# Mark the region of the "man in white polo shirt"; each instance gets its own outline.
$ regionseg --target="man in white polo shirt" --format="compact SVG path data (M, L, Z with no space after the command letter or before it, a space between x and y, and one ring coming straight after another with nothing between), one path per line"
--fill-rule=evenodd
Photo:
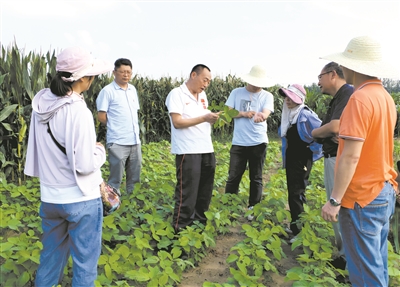
M201 63L192 68L189 79L179 87L173 89L168 95L165 103L169 111L171 122L171 152L176 155L176 173L177 181L174 198L175 202L173 221L173 226L176 232L189 225L195 220L206 223L206 217L204 212L208 210L212 194L215 170L215 159L211 136L211 126L219 117L219 113L213 113L208 109L208 101L204 91L211 81L211 73L209 68Z

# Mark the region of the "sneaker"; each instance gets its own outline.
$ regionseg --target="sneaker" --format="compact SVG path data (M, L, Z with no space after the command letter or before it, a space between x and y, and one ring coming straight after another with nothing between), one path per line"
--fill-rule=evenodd
M296 236L294 236L294 237L290 239L289 243L292 244L296 241L298 237Z
M251 221L254 219L254 215L252 214L251 214L247 216L247 218L250 222ZM248 211L252 211L254 207L253 206L249 206L251 207L248 207Z

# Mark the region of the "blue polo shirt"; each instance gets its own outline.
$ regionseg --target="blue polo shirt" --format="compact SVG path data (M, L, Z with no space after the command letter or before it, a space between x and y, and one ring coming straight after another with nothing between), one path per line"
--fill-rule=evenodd
M114 81L102 89L99 94L96 101L98 111L102 111L107 113L107 134L106 138L107 144L114 143L121 145L133 145L140 144L138 118L139 102L136 89L133 85L129 84L126 90L123 89Z

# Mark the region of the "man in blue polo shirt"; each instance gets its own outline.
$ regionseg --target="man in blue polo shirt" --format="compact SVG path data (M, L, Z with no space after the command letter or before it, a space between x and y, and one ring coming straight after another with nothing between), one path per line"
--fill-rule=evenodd
M108 183L109 184L119 190L121 183L124 171L126 172L126 193L132 193L135 183L140 181L141 163L142 158L141 153L141 144L139 136L138 111L140 107L136 90L134 86L129 83L132 73L132 64L129 59L121 58L114 63L114 81L101 90L96 101L98 113L98 119L102 124L107 125L106 148L107 146L110 172Z
M176 173L177 181L174 198L175 202L173 218L173 226L176 232L189 225L196 220L202 223L206 224L206 217L204 213L208 210L212 194L216 162L211 137L211 126L219 117L219 113L213 113L208 109L208 101L204 91L211 81L211 73L209 67L198 63L192 70L190 74L190 78L179 87L173 89L168 95L165 103L168 109L170 115L171 125L171 152L176 155Z

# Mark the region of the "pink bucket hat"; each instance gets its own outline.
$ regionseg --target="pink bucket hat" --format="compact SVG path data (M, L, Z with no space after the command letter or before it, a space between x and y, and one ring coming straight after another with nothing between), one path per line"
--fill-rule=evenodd
M71 82L75 81L85 76L93 76L101 74L106 73L113 70L114 66L110 63L99 59L94 59L92 55L87 51L80 47L70 47L63 50L57 57L56 70L62 72L68 72L73 74L68 78L62 77L63 81Z
M287 89L283 88L281 88L278 90L280 95L285 97L286 96L290 98L294 103L299 104L303 104L305 100L306 94L306 92L303 86L298 84L292 84L294 85L290 85Z

